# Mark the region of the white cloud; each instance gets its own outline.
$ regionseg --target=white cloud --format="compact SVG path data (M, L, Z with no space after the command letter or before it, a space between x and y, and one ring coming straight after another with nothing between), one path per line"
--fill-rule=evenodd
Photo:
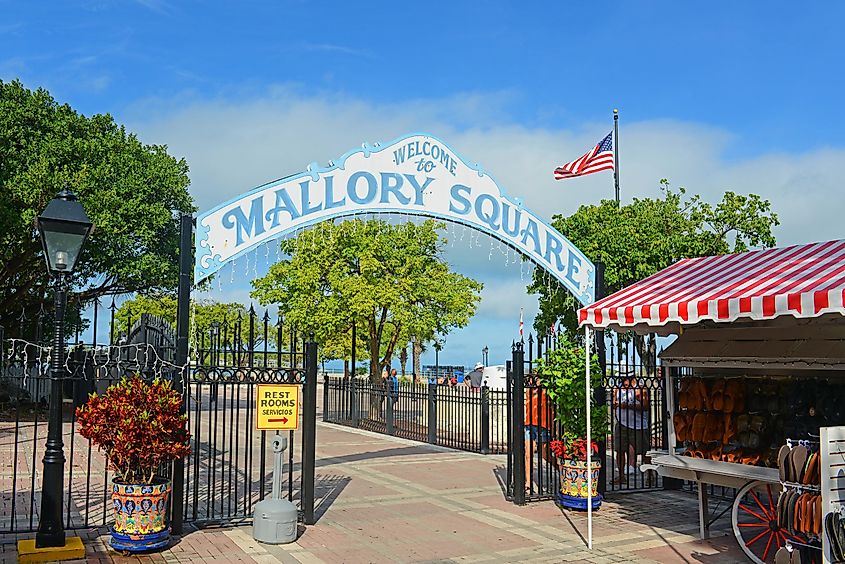
M197 99L186 96L137 104L125 114L130 127L147 143L167 143L171 154L186 157L191 167L192 191L202 211L258 185L302 170L313 161L324 163L365 142L387 141L413 131L425 131L443 139L468 161L480 163L510 195L523 198L527 207L545 217L573 212L578 206L613 197L612 174L604 173L557 183L552 177L552 168L583 153L607 133L611 123L586 123L574 130L522 127L508 118L507 107L514 93L474 93L437 100L411 100L403 103L381 104L329 94L306 97L293 86L287 85L268 90L264 96L240 96L238 101ZM770 200L782 223L776 232L780 245L842 237L840 222L843 211L839 173L845 166L845 148L831 148L798 154L761 154L744 157L732 155L739 141L732 132L706 125L668 120L627 123L621 124L621 199L657 196L661 177L715 202L725 190L756 193ZM461 343L461 350L472 351L475 347L466 341L509 343L514 334L494 334L514 324L513 304L534 304L530 317L526 308L526 326L530 326L537 299L525 295L518 265L504 268L504 257L488 261L489 241L482 237L481 247L469 248L467 241L448 251L447 258L462 271L487 283L477 319L452 342Z

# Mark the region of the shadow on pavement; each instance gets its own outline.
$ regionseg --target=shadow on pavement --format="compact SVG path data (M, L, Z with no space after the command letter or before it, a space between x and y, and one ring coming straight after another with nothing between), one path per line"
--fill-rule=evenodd
M315 517L315 521L319 521L321 517L325 514L334 501L335 501L350 482L351 478L347 476L335 475L325 475L319 474L316 476L315 489L315 501L316 501L314 513Z
M329 456L322 453L316 463L316 467L320 468L337 464L400 456L429 455L437 452L429 448L408 446L402 447L388 448L370 452L363 452L337 456Z

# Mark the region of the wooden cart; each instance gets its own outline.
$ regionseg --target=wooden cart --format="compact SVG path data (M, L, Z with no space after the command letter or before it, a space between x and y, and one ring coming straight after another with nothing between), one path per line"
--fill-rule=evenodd
M740 547L750 560L762 564L784 544L788 537L778 529L776 522L776 505L781 488L777 469L693 458L674 454L651 452L651 464L642 466L643 470L656 470L661 476L697 482L699 506L699 532L702 539L709 538L709 526L726 512L714 516L710 515L707 484L736 489L737 493L732 503L731 520L733 532Z

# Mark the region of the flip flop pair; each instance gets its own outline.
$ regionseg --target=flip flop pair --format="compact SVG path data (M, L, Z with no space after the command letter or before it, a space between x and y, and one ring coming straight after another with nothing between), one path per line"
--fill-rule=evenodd
M819 453L815 452L809 455L803 471L803 475L801 481L801 483L808 485L816 485L820 484L820 458Z
M791 470L791 481L800 483L802 481L805 465L807 461L808 453L807 449L802 445L797 445L792 448L788 458Z

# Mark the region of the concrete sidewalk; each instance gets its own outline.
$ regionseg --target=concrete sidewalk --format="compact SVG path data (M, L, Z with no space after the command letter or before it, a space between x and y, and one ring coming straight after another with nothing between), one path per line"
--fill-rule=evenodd
M255 562L259 563L482 562L681 562L733 563L745 561L730 532L728 516L714 524L712 541L697 541L697 506L694 494L660 491L616 496L594 515L594 550L586 549L586 514L560 511L551 501L518 507L504 500L499 476L504 474L505 457L458 452L318 422L317 453L317 524L306 528L296 543L282 546L262 545L251 539L251 526L206 529L185 534L166 551L151 555L124 557L108 550L107 530L82 531L90 562ZM15 537L1 537L3 562L15 562Z

